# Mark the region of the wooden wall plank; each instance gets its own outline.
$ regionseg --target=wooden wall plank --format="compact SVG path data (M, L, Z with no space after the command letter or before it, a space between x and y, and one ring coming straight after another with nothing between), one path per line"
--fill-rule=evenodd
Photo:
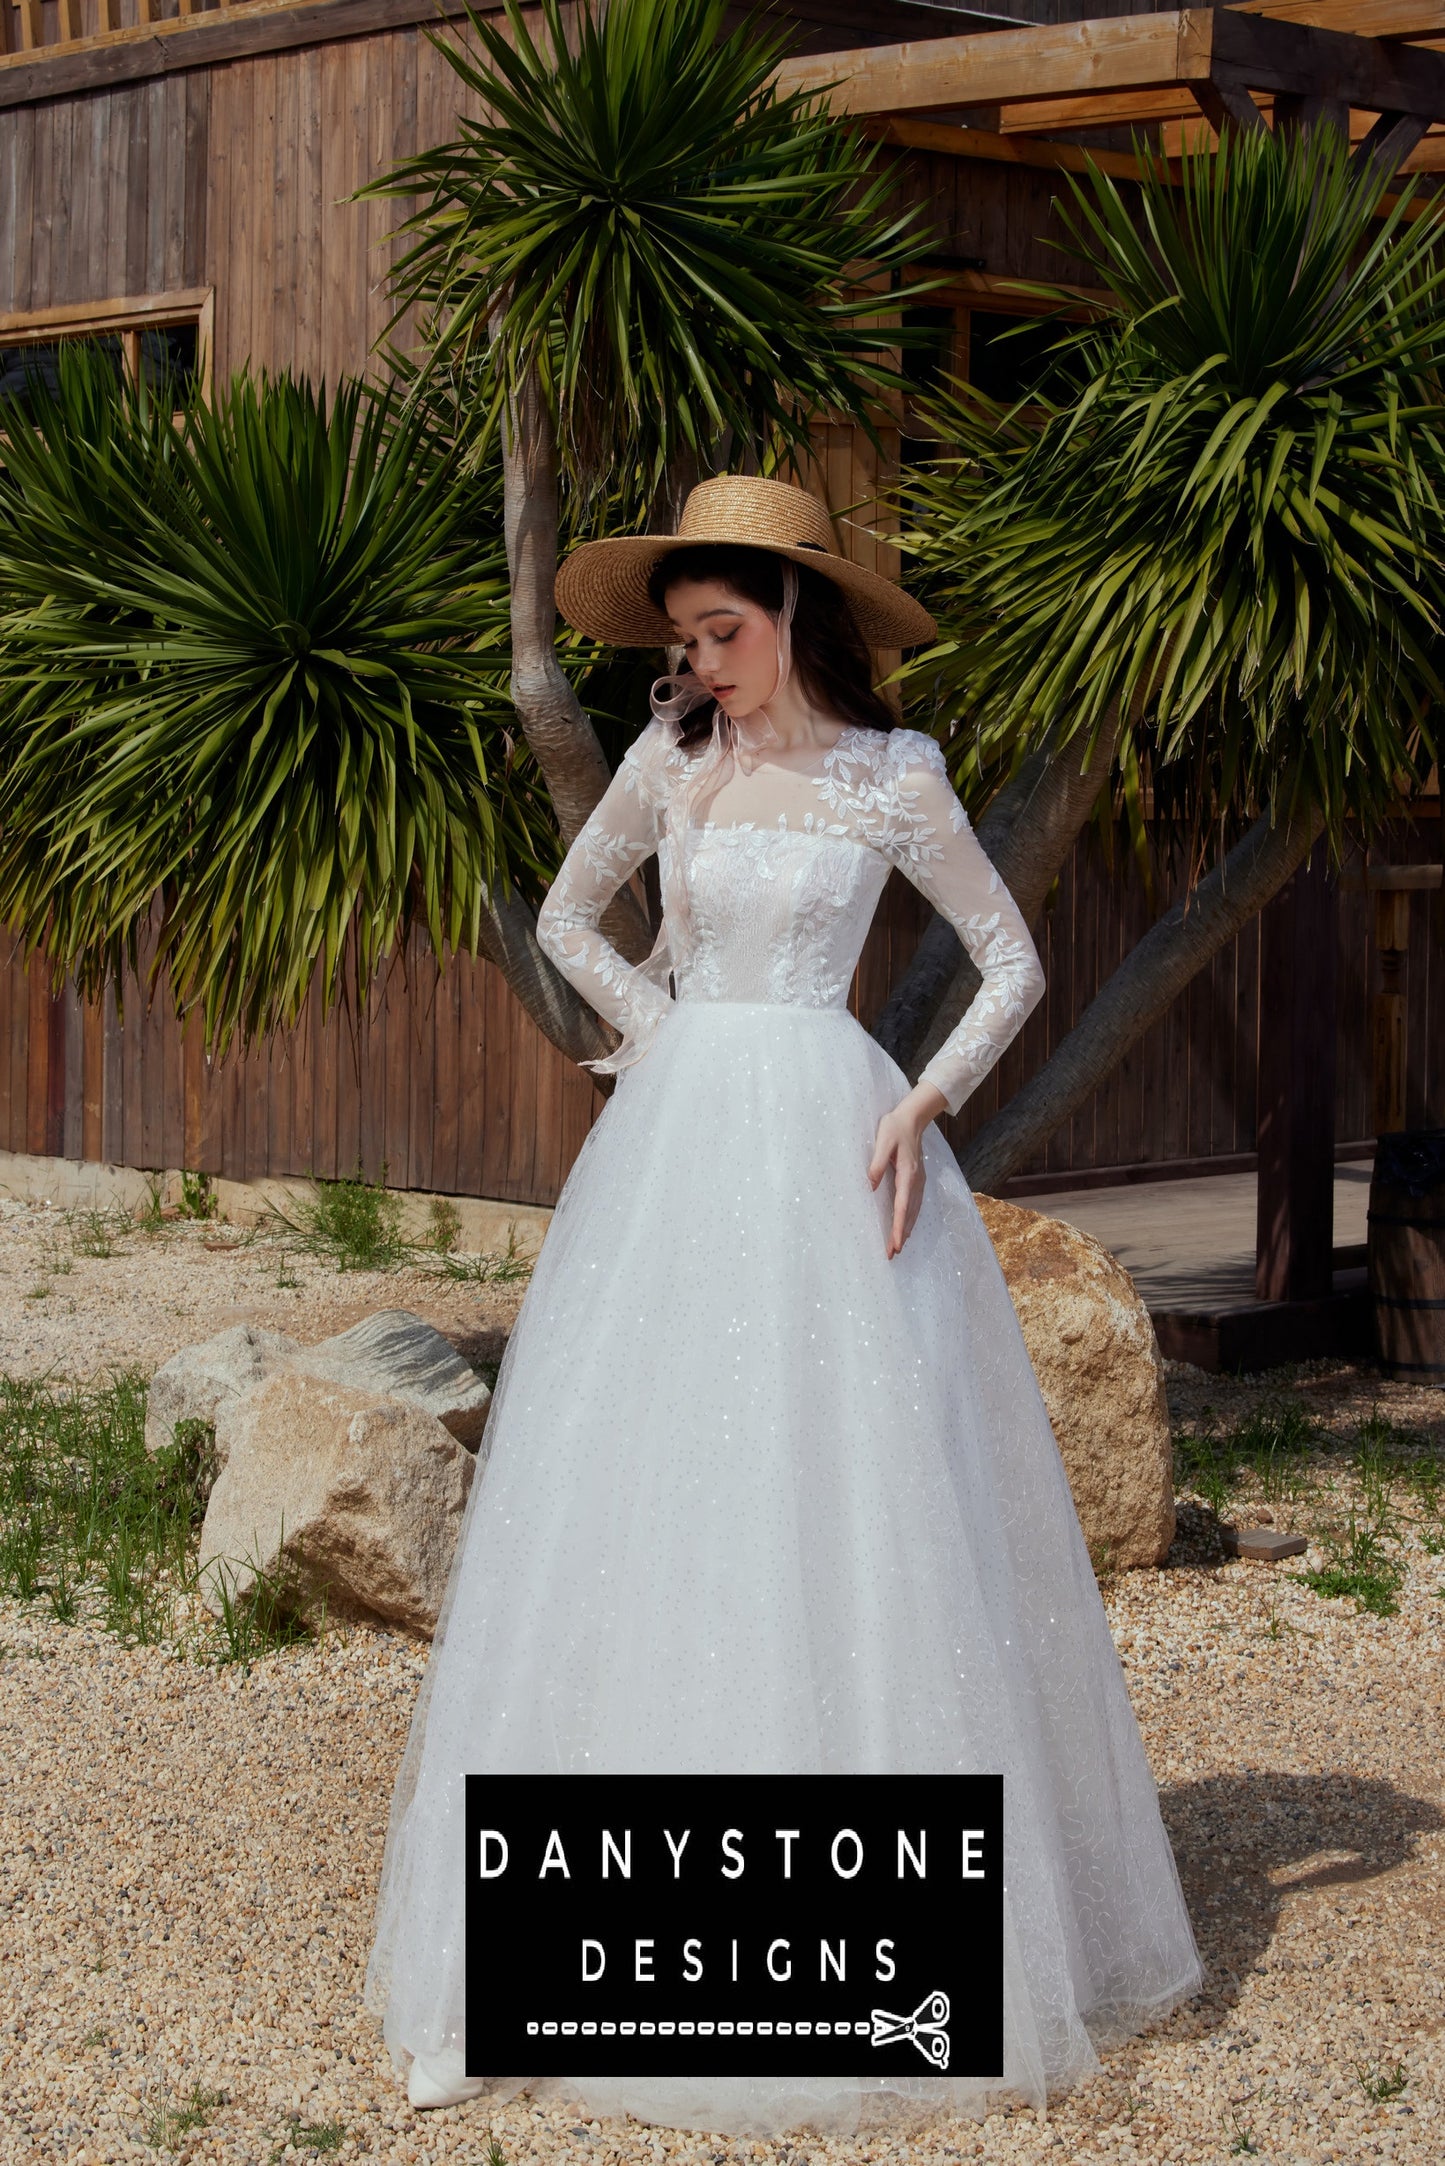
M438 1192L458 1193L460 1095L462 1084L461 1012L461 984L465 967L464 959L452 953L444 956L434 997L433 1018L433 1059L431 1105L431 1176L429 1185Z
M379 971L370 984L365 1010L359 1016L356 1036L358 1121L356 1164L370 1181L379 1178L386 1155L385 1119L386 1047L383 1012L384 996L384 974ZM355 1168L344 1163L340 1170L349 1175Z
M486 1089L481 1140L482 1193L505 1198L513 1194L507 1185L511 1152L511 1129L519 1104L513 1072L516 1033L509 1027L509 996L499 972L484 966L482 979L483 1043L482 1063Z
M34 148L36 115L32 108L0 114L0 310L15 312L31 307L30 291L34 218Z
M165 82L142 85L110 117L109 130L116 153L124 146L126 172L119 195L108 185L109 221L117 237L111 249L112 265L119 257L118 274L121 282L110 287L110 292L126 294L162 290L150 282L152 225L161 216L163 197L152 168L152 128L158 116L163 124Z
M138 1154L131 1163L152 1171L163 1163L165 1069L163 996L151 1000L144 982L135 992L136 1020L136 1110L139 1137Z
M12 1150L23 1149L23 1142L17 1142L12 1127L16 1102L13 1090L10 1053L12 1008L17 977L14 959L16 940L8 928L0 926L0 1149ZM18 1101L22 1122L24 1103L23 1095Z
M161 1169L182 1167L186 1164L184 1032L170 1000L167 987L166 997L156 1002L159 1027L156 1036L156 1047L162 1070L159 1080L160 1136L157 1166Z
M269 1173L296 1172L293 1138L293 1104L295 1084L295 1037L288 1030L269 1040L265 1048L264 1073L264 1094L267 1126L266 1166Z
M245 1130L244 1169L243 1178L253 1181L264 1177L270 1172L270 1091L271 1069L270 1047L264 1043L247 1047L243 1055L241 1066Z
M362 1161L362 1079L364 1071L364 1033L362 1021L349 1008L343 1017L336 1039L335 1177L352 1174Z
M98 1161L103 1157L104 1001L92 1000L85 1001L83 1009L83 1053L80 1157L87 1161Z
M182 1082L181 1154L177 1162L183 1170L206 1171L204 1155L204 1123L206 1088L206 1066L201 1018L192 1014L182 1032L180 1061Z
M213 281L209 248L211 191L209 175L212 78L207 72L187 74L178 88L183 96L184 130L183 165L184 193L180 211L180 231L170 228L168 246L179 251L176 274L178 290L193 290ZM218 290L221 282L221 266L217 265L213 271Z
M26 1097L26 1149L35 1155L47 1152L47 1121L51 1043L50 1030L50 997L46 971L38 960L29 969L27 989L25 1089Z
M184 265L183 224L184 219L187 137L187 98L184 78L155 84L149 112L145 253L140 291L177 290L182 285Z
M487 1054L484 985L487 965L466 958L457 958L454 965L457 982L459 1080L456 1113L457 1140L456 1161L456 1192L486 1194L483 1143L492 1088L486 1069Z
M123 1087L123 1058L119 1006L114 985L108 985L102 997L102 1058L101 1075L102 1143L100 1157L107 1163L124 1162Z
M9 1047L9 1067L11 1102L11 1133L15 1150L30 1149L30 1133L28 1087L30 1007L30 981L21 943L17 940L12 950L11 967L11 1001Z
M224 87L225 95L222 123L225 131L226 172L230 193L226 206L227 230L222 241L224 274L217 281L218 305L223 293L227 303L228 337L217 334L217 373L222 379L252 361L264 361L269 350L270 337L258 350L253 315L255 275L255 120L256 70L254 65L241 65L219 72L213 84L213 101L218 102Z
M442 999L441 975L429 941L421 938L412 964L408 1004L408 1119L409 1187L436 1190L434 1155L438 1059L437 1037Z
M313 1022L313 1006L310 997L295 1027L289 1035L291 1074L290 1080L291 1170L298 1174L310 1174L315 1168L314 1121L317 1045Z
M312 1163L316 1175L335 1179L337 1172L337 1135L338 1101L342 1063L349 1058L349 1041L345 1036L345 1018L339 1009L323 1019L319 979L313 982L309 1005L309 1023L315 1048L312 1103Z

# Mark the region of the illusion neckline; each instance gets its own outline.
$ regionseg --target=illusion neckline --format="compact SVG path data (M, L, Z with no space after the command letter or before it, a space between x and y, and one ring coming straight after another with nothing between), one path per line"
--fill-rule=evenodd
M792 826L784 812L775 824L764 824L755 820L715 821L689 821L683 831L688 836L741 834L758 835L799 836L809 840L842 843L867 851L872 847L865 838L845 833L829 832L826 827ZM829 780L830 766L847 743L860 737L879 736L886 745L889 733L874 731L858 724L843 723L838 738L821 753L818 771L787 768L778 771L793 775L819 789L824 788Z

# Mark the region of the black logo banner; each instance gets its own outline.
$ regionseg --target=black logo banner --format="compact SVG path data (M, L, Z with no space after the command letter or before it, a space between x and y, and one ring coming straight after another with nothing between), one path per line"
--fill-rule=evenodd
M477 2075L1002 2076L1003 1800L1001 1776L513 1776L467 1777L467 2029L469 2070Z

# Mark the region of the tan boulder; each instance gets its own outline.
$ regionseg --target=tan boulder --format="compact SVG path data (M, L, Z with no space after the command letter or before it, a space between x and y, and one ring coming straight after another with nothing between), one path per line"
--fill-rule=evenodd
M228 1327L206 1341L181 1350L157 1370L149 1384L144 1439L148 1452L159 1453L171 1445L177 1423L196 1421L217 1429L224 1413L257 1384L287 1364L300 1350L298 1341L286 1335L243 1323Z
M219 1615L223 1588L243 1604L254 1595L258 1572L294 1580L294 1607L313 1614L324 1595L327 1614L381 1620L428 1636L435 1628L476 1460L435 1416L412 1404L350 1388L288 1368L267 1379L222 1412L226 1460L211 1494L202 1531L199 1568L203 1598Z
M1175 1521L1171 1438L1163 1366L1150 1317L1127 1271L1101 1243L1069 1224L982 1194L975 1199L999 1258L1068 1475L1078 1516L1098 1571L1160 1564L1173 1541Z

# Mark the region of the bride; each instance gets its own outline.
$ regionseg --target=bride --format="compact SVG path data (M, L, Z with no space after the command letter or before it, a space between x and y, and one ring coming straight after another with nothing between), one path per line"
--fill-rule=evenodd
M570 850L537 922L542 947L621 1035L602 1068L621 1077L566 1182L506 1357L392 1807L366 1995L417 2107L516 2094L526 2072L484 2068L488 2041L464 2038L462 1803L467 1773L1003 1773L1005 1803L1004 2078L578 2079L565 2086L593 2109L681 2127L768 2136L801 2124L847 2132L879 2091L975 2115L1010 2098L1042 2103L1098 2066L1098 2049L1159 2018L1200 1986L1202 1973L1147 1763L1060 1460L999 1266L966 1183L934 1120L959 1108L1019 1029L1043 985L1029 931L975 839L933 739L900 727L871 687L868 648L920 644L933 623L897 586L837 555L826 515L801 489L724 475L691 492L677 535L589 543L563 565L557 599L569 623L611 644L681 647L686 667L654 689L654 714ZM983 975L980 995L913 1087L845 1007L880 891L896 865L951 922ZM598 929L611 897L656 852L665 916L653 956L630 967Z

